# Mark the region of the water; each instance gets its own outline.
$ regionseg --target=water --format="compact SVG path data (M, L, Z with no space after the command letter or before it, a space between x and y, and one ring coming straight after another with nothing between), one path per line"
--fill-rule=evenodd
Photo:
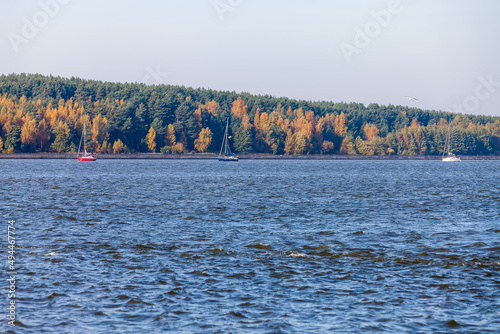
M243 161L236 163L221 163L217 161L98 161L94 163L79 163L75 160L0 160L3 224L15 217L17 230L17 329L19 333L107 333L114 332L147 333L272 333L375 332L494 333L500 330L499 304L500 278L500 161L469 161L453 164L430 161ZM1 244L2 264L6 256L6 235ZM7 298L2 296L1 313L7 314ZM0 331L13 329L2 319Z

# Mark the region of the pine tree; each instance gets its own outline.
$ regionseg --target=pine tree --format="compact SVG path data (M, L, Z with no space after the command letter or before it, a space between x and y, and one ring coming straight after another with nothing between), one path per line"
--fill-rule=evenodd
M7 133L5 143L4 145L6 149L12 148L11 151L17 150L19 149L21 140L20 139L21 131L21 127L17 125L9 125Z
M237 130L235 133L234 138L234 148L237 153L242 153L244 154L250 152L252 147L251 139L251 135L250 131L248 131L244 125L241 125Z
M51 146L51 150L60 153L67 150L67 147L70 135L70 131L68 125L61 120L57 123L57 124L55 128L53 130L54 136L55 134L55 139Z

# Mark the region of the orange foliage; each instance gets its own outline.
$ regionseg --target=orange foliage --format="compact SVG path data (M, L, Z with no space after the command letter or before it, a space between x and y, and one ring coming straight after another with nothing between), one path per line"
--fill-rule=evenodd
M247 113L248 108L245 104L243 100L239 97L233 102L231 110L238 118L242 119Z
M307 112L306 110L305 116L306 120L312 124L313 124L314 127L315 121L314 112L310 110L308 110Z
M437 126L448 126L448 123L445 119L441 118L437 124Z
M256 130L259 131L261 127L260 124L260 108L258 107L255 114L254 118L254 122L253 124Z
M202 129L200 133L198 138L196 139L194 143L195 149L199 152L203 153L207 150L211 143L212 139L212 134L211 130L207 127L207 128Z
M304 116L304 113L302 108L300 108L296 110L295 111L296 118L300 118Z
M319 146L321 147L323 143L323 133L325 126L325 120L322 116L318 121L315 128L314 136ZM325 151L330 151L328 150L322 149ZM332 149L333 151L333 146Z
M23 118L24 122L24 123L21 129L21 142L25 144L31 145L35 144L36 128L37 130L36 124L36 120L31 118L29 114L28 114Z
M108 123L107 119L100 114L96 116L95 116L92 122L92 126L91 130L92 134L92 140L96 146L97 145L98 145L104 141L107 141L109 138L108 127Z
M410 126L411 129L416 129L419 125L420 127L420 123L419 123L417 118L415 117L414 117Z
M371 124L366 124L364 128L364 136L366 140L366 141L370 142L373 138L377 136L379 131L375 125Z
M213 101L207 102L204 106L205 110L209 113L215 116L217 116L217 109L219 106L219 104L215 101L211 100Z
M345 115L342 111L340 115L335 117L334 124L334 133L339 137L344 137L347 132L347 127L345 124Z
M248 115L244 115L243 120L242 118L242 123L245 128L245 129L249 130L251 129L253 125L250 122L249 117Z
M199 128L203 127L202 126L202 122L201 113L202 106L200 104L193 114L193 118L194 118Z

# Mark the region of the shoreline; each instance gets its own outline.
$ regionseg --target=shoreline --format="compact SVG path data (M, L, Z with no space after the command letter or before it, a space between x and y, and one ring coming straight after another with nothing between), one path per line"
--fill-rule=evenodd
M416 156L388 155L369 155L365 156L361 155L283 155L261 154L242 154L237 157L242 160L380 160L441 160L442 156L430 156L432 155ZM202 154L172 154L150 153L134 153L132 154L95 154L96 158L100 160L133 159L147 159L151 160L162 159L189 159L216 160L219 155L214 153ZM0 153L0 159L77 159L77 154L75 153ZM461 156L461 160L500 160L500 156Z

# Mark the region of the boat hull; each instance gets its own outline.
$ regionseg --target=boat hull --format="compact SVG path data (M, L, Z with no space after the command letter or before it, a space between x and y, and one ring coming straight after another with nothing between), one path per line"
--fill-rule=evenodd
M446 157L448 158L443 158L442 161L445 162L461 162L461 159L460 158L452 157Z
M94 157L78 157L78 161L96 161L96 158Z
M231 162L238 162L238 158L234 158L235 157L231 158L221 158L217 159L220 161Z

